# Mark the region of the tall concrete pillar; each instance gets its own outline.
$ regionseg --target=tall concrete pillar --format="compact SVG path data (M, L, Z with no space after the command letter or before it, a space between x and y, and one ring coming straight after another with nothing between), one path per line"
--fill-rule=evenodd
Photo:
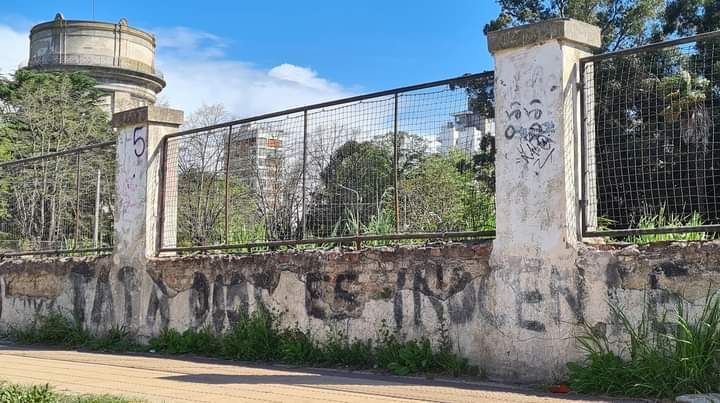
M578 61L601 44L600 28L570 19L556 19L524 26L488 33L488 45L495 59L496 175L497 234L491 258L494 295L489 297L494 307L496 332L489 341L494 348L486 352L487 358L498 371L497 376L533 379L547 379L562 371L577 351L573 335L583 315L583 278L575 266L579 237L578 186L579 182L577 141L581 124L579 116L580 106Z
M113 114L112 125L118 131L117 151L115 238L114 263L116 267L144 267L146 258L157 255L158 238L160 181L162 158L162 137L176 131L183 121L183 111L152 106L146 106Z

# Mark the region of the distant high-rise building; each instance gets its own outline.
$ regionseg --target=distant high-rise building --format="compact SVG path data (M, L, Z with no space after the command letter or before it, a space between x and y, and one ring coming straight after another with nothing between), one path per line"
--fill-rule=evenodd
M439 143L438 152L447 154L450 150L455 149L471 154L478 152L483 137L488 136L494 136L495 126L494 120L470 111L466 111L452 114L453 120L449 122L442 129L440 134L437 139Z
M277 182L277 177L282 169L287 162L283 152L282 138L284 133L280 131L276 132L270 131L261 126L250 123L234 127L229 159L229 169L233 176L242 178L248 186L254 189L265 188Z

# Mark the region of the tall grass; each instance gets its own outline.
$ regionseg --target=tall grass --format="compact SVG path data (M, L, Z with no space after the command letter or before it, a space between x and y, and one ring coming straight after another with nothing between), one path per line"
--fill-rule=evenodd
M679 228L686 227L702 226L704 222L701 215L697 212L684 216L672 213L668 215L664 206L662 206L657 214L652 214L641 216L635 229ZM687 233L647 234L629 236L616 239L617 240L631 243L642 244L660 241L700 241L709 239L713 236L704 232L691 232ZM602 231L609 230L616 222L606 217L599 216L597 219L598 230Z
M674 214L667 215L663 206L659 213L655 215L642 216L638 223L638 228L643 229L653 229L667 227L674 228L698 226L703 225L703 220L699 213L695 212L687 216L682 216ZM690 233L650 234L632 236L628 238L628 242L639 244L660 241L686 241L705 240L708 236L703 232L692 232Z
M611 311L629 337L619 355L613 351L607 338L588 327L577 339L579 347L586 353L585 362L568 364L571 388L584 393L602 393L638 397L668 398L681 394L720 392L720 298L709 295L698 317L692 320L684 304L678 303L675 314L664 314L659 318L650 316L645 312L638 323L632 323L620 307L611 304Z

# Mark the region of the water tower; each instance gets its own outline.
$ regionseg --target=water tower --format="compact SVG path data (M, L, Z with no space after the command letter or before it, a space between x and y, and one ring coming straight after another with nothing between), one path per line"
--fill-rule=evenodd
M98 88L107 93L106 107L109 112L113 113L155 103L157 95L166 85L162 75L155 67L156 40L152 34L129 26L127 20L123 18L116 24L96 21L65 20L62 14L58 13L53 21L38 24L31 29L28 68L40 71L85 71L98 82Z

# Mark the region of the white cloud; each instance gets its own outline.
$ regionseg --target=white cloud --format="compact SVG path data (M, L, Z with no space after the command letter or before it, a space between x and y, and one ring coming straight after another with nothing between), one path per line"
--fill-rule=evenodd
M6 74L14 72L19 66L27 61L29 50L29 44L28 31L22 31L14 29L7 25L0 24L0 47L2 50L0 53L0 74Z
M214 34L185 27L174 27L170 28L158 28L152 30L158 41L158 48L163 52L180 54L183 56L191 56L194 58L203 58L222 57L227 46L227 42Z
M182 109L188 114L203 104L222 103L234 116L244 117L352 95L350 91L338 84L323 78L310 68L286 63L267 69L260 68L249 62L234 59L226 56L227 41L213 34L184 27L152 29L158 40L157 65L164 72L167 86L159 95L172 107ZM27 61L29 50L28 28L23 29L0 23L0 74L11 73Z
M223 103L234 116L244 117L347 96L352 94L340 85L319 76L317 72L309 68L286 63L267 69L259 68L251 63L227 57L225 51L228 45L223 39L208 33L181 27L169 29L156 29L158 40L157 65L164 73L167 84L166 89L161 93L171 107L178 107L189 113L203 104Z

